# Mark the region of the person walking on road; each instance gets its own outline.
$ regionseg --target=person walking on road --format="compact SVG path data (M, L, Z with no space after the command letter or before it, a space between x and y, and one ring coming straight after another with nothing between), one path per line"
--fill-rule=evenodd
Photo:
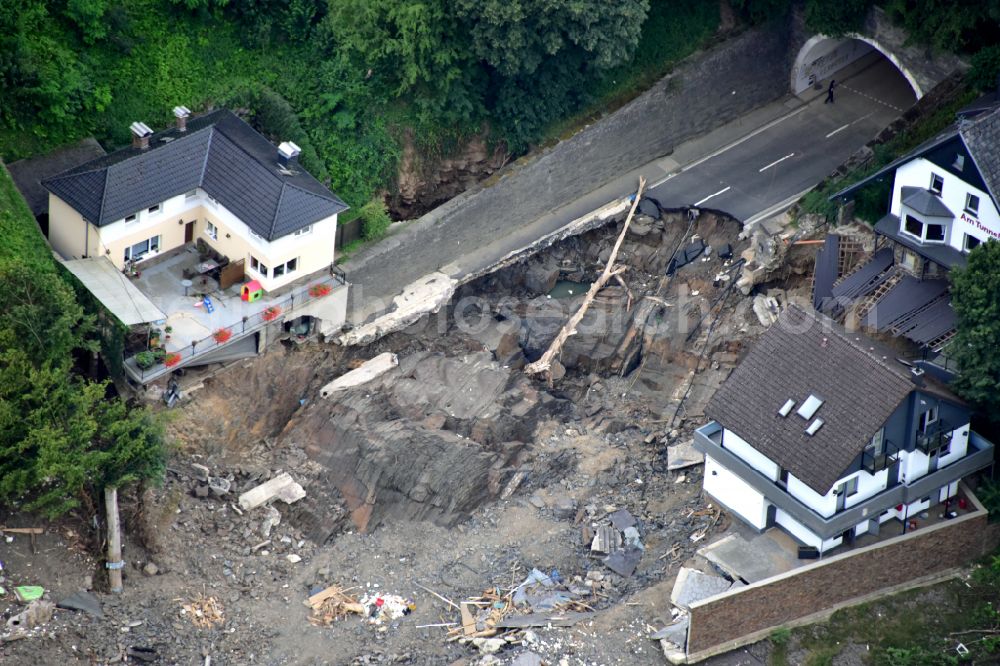
M827 92L827 96L824 103L834 103L834 89L836 84L835 80L831 79Z

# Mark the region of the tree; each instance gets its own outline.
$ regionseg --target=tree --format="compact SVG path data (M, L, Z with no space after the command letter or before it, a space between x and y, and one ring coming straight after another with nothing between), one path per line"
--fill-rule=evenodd
M983 414L995 421L1000 421L1000 333L1000 242L991 241L981 244L969 253L967 267L951 269L952 303L957 319L957 333L947 349L948 356L957 362L960 373L954 384L959 394L979 408Z
M649 9L649 0L621 0L617 2L606 2L602 0L457 0L455 4L457 13L471 36L472 47L477 56L505 76L530 75L546 60L573 49L579 49L586 54L590 66L599 69L606 69L627 61L631 56L638 42L641 28Z
M862 27L869 7L873 4L873 0L841 0L834 2L827 0L807 0L805 10L806 25L811 30L830 36L840 36L857 31Z

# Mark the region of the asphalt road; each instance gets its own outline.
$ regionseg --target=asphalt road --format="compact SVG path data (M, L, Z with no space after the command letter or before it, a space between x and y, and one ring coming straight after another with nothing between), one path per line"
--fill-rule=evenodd
M440 271L456 278L480 273L503 257L635 190L639 175L646 177L650 193L667 207L696 205L725 211L746 223L765 218L791 204L797 196L821 180L913 103L915 97L902 75L884 58L860 62L837 75L843 82L836 88L834 104L824 104L825 91L813 91L774 102L708 134L675 147L672 154L633 169L606 183L595 183L589 193L563 205L548 188L547 183L527 172L509 174L500 184L461 196L423 217L400 228L388 238L364 250L343 265L352 286L347 319L356 325L391 306L392 299L419 278ZM565 159L553 167L548 178L592 178L583 152L579 159ZM652 128L656 119L647 119Z
M813 186L914 102L914 94L888 60L880 58L876 62L836 87L833 104L825 104L825 92L782 118L730 145L720 152L695 161L651 188L651 195L667 206L695 205L723 210L745 222Z

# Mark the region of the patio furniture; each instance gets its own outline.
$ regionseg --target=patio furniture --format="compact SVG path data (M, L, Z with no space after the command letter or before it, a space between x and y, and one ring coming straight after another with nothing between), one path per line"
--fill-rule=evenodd
M198 273L203 275L212 271L220 266L218 262L212 259L210 259L203 262L199 263L197 267Z
M184 295L187 296L189 295L189 289L193 284L192 280L188 279L184 279L180 281L184 289Z

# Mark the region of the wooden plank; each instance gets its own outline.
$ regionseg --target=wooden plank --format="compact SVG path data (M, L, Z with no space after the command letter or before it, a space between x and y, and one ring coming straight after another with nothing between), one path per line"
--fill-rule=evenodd
M476 625L474 617L468 608L468 604L464 602L460 604L460 611L462 623L462 627L465 635L470 635L476 632Z

